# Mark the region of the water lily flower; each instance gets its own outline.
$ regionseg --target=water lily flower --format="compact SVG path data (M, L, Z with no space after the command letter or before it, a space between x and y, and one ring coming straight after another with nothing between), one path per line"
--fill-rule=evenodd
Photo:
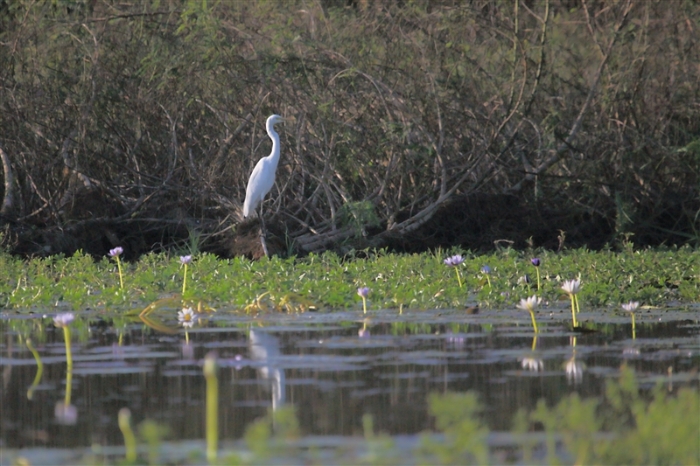
M577 304L577 299L576 294L580 291L581 283L579 279L574 280L568 280L563 283L562 288L569 296L571 300L572 310L572 315L573 327L576 328L577 327L576 314L579 310Z
M635 301L631 301L621 305L623 309L631 314L632 324L632 336L633 340L636 339L635 316L635 312L639 307L640 303Z
M185 266L184 267L184 274L182 292L183 297L186 291L187 275L187 268L192 259L192 255L186 255L184 256L180 256L180 263Z
M460 255L456 255L449 257L444 260L444 264L451 267L454 267L456 272L457 278L460 289L462 286L461 276L458 267L460 265L464 262L464 258Z
M524 275L518 278L518 284L521 285L525 285L529 287L531 283L531 280L528 274L524 274Z
M194 312L192 308L184 308L180 311L178 311L178 321L185 329L185 336L187 345L189 342L189 337L187 329L192 327L198 318L196 313Z
M117 263L119 276L120 280L120 288L122 289L124 288L122 271L121 264L119 256L123 253L123 248L120 246L114 248L109 251L109 256L113 258L114 258Z
M492 271L490 267L491 266L485 265L481 267L481 272L486 278L489 286L491 289L491 286L490 275Z
M541 263L540 259L535 257L535 258L530 259L532 264L536 269L537 283L537 288L538 292L541 288L540 281L540 276L539 267Z
M445 259L444 262L446 265L455 267L460 265L464 262L464 258L460 255L455 255Z
M178 321L183 327L187 328L191 328L197 320L197 315L192 308L183 308L182 311L178 311Z
M70 312L62 313L55 316L53 320L56 327L62 328L66 327L72 323L75 318L74 314Z
M370 290L368 287L361 287L357 289L357 294L362 298L363 306L363 310L366 315L367 310L366 303L366 298L368 297Z
M638 302L630 301L630 302L626 304L622 304L621 306L624 310L628 312L633 313L639 308L640 303Z
M532 321L533 326L535 333L538 333L538 328L535 317L535 310L541 302L541 298L534 295L525 299L521 299L520 303L516 307L520 309L527 310L530 314Z
M563 283L562 288L565 292L571 295L575 295L575 294L579 293L581 287L581 283L579 279L574 279L576 280L568 280Z

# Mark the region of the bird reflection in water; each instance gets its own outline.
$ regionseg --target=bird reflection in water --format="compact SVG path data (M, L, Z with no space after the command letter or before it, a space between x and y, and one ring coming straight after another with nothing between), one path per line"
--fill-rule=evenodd
M269 384L266 386L271 389L272 395L272 406L274 412L285 403L285 375L284 370L278 367L278 360L281 354L279 339L263 331L255 330L250 329L250 335L249 346L252 360L263 363L257 370L258 376Z

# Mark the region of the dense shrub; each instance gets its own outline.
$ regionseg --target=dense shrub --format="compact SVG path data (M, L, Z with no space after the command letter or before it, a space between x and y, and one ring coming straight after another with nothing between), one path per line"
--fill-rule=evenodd
M350 245L383 246L424 228L441 229L447 225L430 223L445 206L458 211L448 221L464 220L459 200L472 196L515 195L529 225L508 232L517 240L531 236L542 244L561 229L585 242L604 232L605 243L633 232L635 241L646 244L696 242L698 238L700 144L699 7L695 2L607 2L413 1L262 1L254 2L62 0L47 2L0 2L0 147L4 150L6 243L19 252L105 251L111 246L129 243L132 250L144 251L195 237L213 249L229 226L238 224L247 178L256 160L270 150L264 127L265 116L276 112L288 118L282 133L283 154L268 208L300 250L319 250L356 238Z

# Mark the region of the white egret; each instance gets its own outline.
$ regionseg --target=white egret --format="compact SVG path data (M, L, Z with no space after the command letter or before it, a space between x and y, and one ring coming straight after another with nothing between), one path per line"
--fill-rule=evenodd
M274 130L274 125L283 121L281 116L274 114L266 120L266 129L269 136L272 141L272 150L269 156L264 157L260 159L254 168L248 182L243 209L243 216L247 217L260 206L260 210L259 215L262 221L262 203L264 198L269 192L274 184L276 171L280 156L280 141L278 133Z
M274 125L283 121L282 117L276 114L269 116L266 122L266 128L268 135L272 141L272 149L270 155L260 159L254 168L247 185L245 201L243 207L243 214L246 218L259 207L258 215L261 223L261 242L265 256L269 256L265 240L265 228L262 210L262 206L264 198L269 192L274 184L276 172L280 156L280 141L278 133L274 130Z
M260 239L265 255L269 256L265 242L265 221L262 214L262 208L263 200L275 184L275 175L280 158L280 137L275 130L275 125L284 121L284 118L278 115L270 115L267 119L265 126L267 130L267 134L272 140L272 152L266 157L261 158L255 166L248 180L248 186L245 191L245 200L243 203L243 217L247 217L259 207L258 216L260 219Z

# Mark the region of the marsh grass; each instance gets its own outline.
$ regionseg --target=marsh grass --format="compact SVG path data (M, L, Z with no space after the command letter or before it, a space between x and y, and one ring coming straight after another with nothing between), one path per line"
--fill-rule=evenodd
M187 300L241 311L265 292L276 309L305 310L312 305L320 310L350 309L357 304L357 287L367 286L372 289L373 309L405 309L458 308L476 302L484 308L512 307L531 292L528 288L517 281L532 268L528 254L509 249L479 256L459 250L466 259L462 267L463 287L459 286L450 267L444 267L444 252L403 255L392 254L381 251L367 251L362 260L329 253L298 258L274 258L253 262L239 258L227 260L208 254L197 255L188 271ZM59 305L76 310L88 307L110 310L122 310L145 306L163 297L180 292L182 287L182 266L178 258L163 254L147 254L135 263L123 262L123 271L127 287L122 289L113 263L106 258L96 261L80 252L70 257L56 256L42 259L22 260L7 254L0 254L0 302L4 308L23 310L51 307ZM689 247L677 249L614 252L579 249L557 253L537 251L544 264L538 296L551 305L564 297L560 286L566 278L581 276L585 284L578 296L585 307L615 306L622 302L637 300L653 306L664 305L669 301L690 303L700 299L700 252ZM481 266L485 263L491 264L491 286L482 286ZM284 306L288 301L305 301L306 306Z

